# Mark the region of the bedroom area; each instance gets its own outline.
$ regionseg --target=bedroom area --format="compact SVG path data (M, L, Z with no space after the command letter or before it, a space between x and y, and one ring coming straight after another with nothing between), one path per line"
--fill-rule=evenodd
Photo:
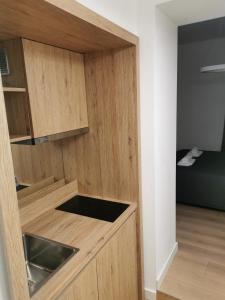
M224 130L225 110L225 18L211 20L179 27L178 32L178 85L177 108L177 203L185 204L204 208L213 209L225 212L225 134Z
M176 164L176 230L178 245L178 251L160 288L161 291L178 299L187 300L225 300L225 159L225 17L186 25L178 27L178 60L177 95L177 141Z

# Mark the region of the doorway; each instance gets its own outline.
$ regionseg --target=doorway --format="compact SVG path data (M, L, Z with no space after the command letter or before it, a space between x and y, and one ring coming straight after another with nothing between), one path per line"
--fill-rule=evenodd
M202 175L206 181L199 181L191 172L189 167L184 167L177 183L179 195L177 210L177 229L178 251L164 280L157 286L160 290L179 299L195 300L200 299L225 299L224 285L225 277L225 270L222 261L225 261L225 241L224 229L225 223L223 202L215 198L210 205L210 192L213 196L213 188L209 186L210 180L206 179L206 175ZM184 88L183 95L180 95L179 84L184 85L184 79L180 84L178 79L178 129L177 150L182 152L177 153L177 163L192 150L197 155L203 150L199 157L190 156L195 162L199 162L207 156L207 152L221 152L224 126L224 109L217 107L225 102L221 95L225 94L222 83L218 89L218 81L225 82L225 75L214 74L216 78L201 72L201 67L221 64L221 58L214 52L222 47L214 43L212 47L212 55L211 59L215 58L219 61L205 62L202 45L196 50L191 50L195 41L193 39L182 43L187 56L196 51L195 58L186 63L186 69L190 70L193 64L197 75L189 74L187 80L193 87L188 86ZM201 3L189 3L188 10L186 1L170 1L160 7L162 11L179 25L186 25L183 31L187 32L187 27L199 21L212 19L217 8L217 0L214 4L216 8L206 15L207 8ZM204 88L205 97L197 95L197 101L194 95L194 86L207 84L212 87L209 92ZM212 130L212 142L214 149L199 142L199 136L206 143ZM223 182L220 171L214 170L214 181L221 180L221 186L223 190ZM200 35L200 40L205 39L205 45L211 39L204 36L205 32ZM221 94L216 98L212 89L214 85ZM215 168L213 153L210 153L211 166ZM183 103L179 103L179 97L192 99ZM219 197L218 190L214 184L214 198ZM220 5L221 12L215 17L223 17L225 13ZM191 5L194 14L184 18L184 14L189 15ZM178 57L180 60L181 50L179 45L178 52ZM198 78L205 75L203 84ZM191 113L190 102L192 102L192 117L186 113ZM203 127L202 134L199 135L199 127ZM202 188L202 194L195 193ZM206 108L206 103L214 105ZM179 76L181 71L178 59ZM224 33L220 24L220 33ZM215 132L215 124L219 130ZM201 99L205 100L202 107ZM204 166L207 170L207 160ZM199 106L199 113L195 112ZM214 33L211 28L210 34ZM180 43L181 36L177 41ZM187 37L191 36L189 31ZM192 134L192 141L189 140ZM218 100L217 106L214 104ZM205 119L200 120L205 115ZM192 123L188 123L192 119Z

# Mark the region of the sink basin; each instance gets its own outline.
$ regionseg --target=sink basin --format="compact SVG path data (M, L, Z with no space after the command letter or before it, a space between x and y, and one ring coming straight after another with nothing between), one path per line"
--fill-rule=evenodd
M80 250L75 248L74 248L37 236L29 234L23 234L23 241L26 266L28 283L30 295L31 296L52 276L74 255Z

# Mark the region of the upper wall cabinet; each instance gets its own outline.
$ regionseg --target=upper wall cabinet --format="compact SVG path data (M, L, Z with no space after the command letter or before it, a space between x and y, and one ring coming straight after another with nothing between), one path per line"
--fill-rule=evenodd
M83 55L70 51L24 39L18 39L5 42L0 45L6 50L9 69L8 75L2 76L4 88L7 113L10 133L12 137L12 141L19 141L30 137L42 141L40 138L52 136L51 141L55 135L59 137L63 136L76 134L86 130L88 126L84 67L84 59Z
M84 69L84 61L82 55L66 50L42 44L27 40L22 40L24 53L26 72L32 119L34 137L45 136L73 130L86 127L88 127Z

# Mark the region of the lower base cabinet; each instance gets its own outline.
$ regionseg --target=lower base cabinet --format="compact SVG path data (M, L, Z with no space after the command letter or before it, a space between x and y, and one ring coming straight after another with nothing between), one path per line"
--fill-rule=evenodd
M132 215L127 221L112 238L105 246L97 256L97 270L98 282L99 300L138 300L138 291L137 268L137 256L136 233L136 222L135 215Z
M97 255L95 259L92 260L82 272L57 300L138 300L138 289L137 266L137 252L136 229L136 218L134 213L121 227Z
M96 259L92 260L88 265L81 273L66 289L61 296L56 299L59 300L98 300L97 275L96 277Z

